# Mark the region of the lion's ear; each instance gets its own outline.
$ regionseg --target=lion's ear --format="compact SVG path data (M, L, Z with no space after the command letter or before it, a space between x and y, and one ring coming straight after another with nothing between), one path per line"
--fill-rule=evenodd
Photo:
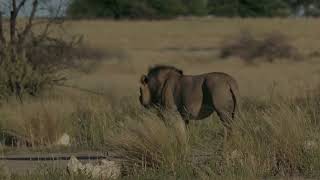
M142 75L140 81L142 84L147 84L148 82L148 77L146 75Z

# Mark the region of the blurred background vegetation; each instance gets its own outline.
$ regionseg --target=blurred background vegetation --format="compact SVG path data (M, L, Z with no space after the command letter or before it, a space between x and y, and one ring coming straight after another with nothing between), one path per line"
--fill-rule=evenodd
M72 0L67 10L67 14L71 17L78 18L95 18L132 19L153 19L172 18L178 16L204 16L208 15L232 17L236 16L241 17L273 17L278 16L282 17L293 16L320 16L320 2L317 0L262 0L258 1L254 0Z

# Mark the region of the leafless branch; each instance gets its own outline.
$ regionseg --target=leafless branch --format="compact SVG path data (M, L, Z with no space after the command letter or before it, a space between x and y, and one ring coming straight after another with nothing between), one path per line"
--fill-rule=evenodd
M35 14L37 10L38 4L38 0L33 0L31 13L29 17L28 21L23 31L19 36L19 44L23 44L25 39L27 35L30 31L32 27L34 18L35 16Z
M10 0L12 1L12 5L10 6L12 6L11 15L14 17L12 18L16 18L18 15L21 9L25 4L27 0L22 0L18 5L18 7L16 1L17 0Z
M57 8L57 10L55 14L53 15L52 16L46 24L46 25L40 36L40 38L42 38L48 35L48 32L50 28L53 24L61 24L63 23L63 19L62 21L60 17L59 19L59 15L62 9L62 3L60 2Z
M4 43L5 44L6 41L4 36L3 25L2 14L3 14L1 10L0 13L0 49Z
M16 4L16 0L13 0L11 1L12 5L12 12L16 13L16 8L17 8Z
M16 14L17 16L20 11L22 7L23 7L27 0L22 0L19 4L16 10L17 12L18 13Z
M34 95L46 88L46 86L54 84L59 84L60 79L57 78L57 74L61 69L75 66L75 61L70 61L70 57L72 58L77 51L74 49L80 40L73 39L69 42L66 38L66 33L60 36L55 34L55 35L51 37L51 29L59 29L64 30L62 25L64 21L61 13L64 7L61 0L53 0L54 4L50 4L50 2L45 0L0 0L0 46L4 45L7 49L8 53L4 53L0 52L0 58L4 57L10 61L7 65L13 68L9 68L3 67L2 72L7 73L7 77L3 80L8 92L8 96L14 95L22 99L22 95L26 93L32 95ZM17 66L26 67L36 67L34 68L24 68L33 73L20 72L22 73L16 76L13 76L11 70L16 68ZM20 26L18 22L18 16L23 13L26 17L25 25ZM40 18L36 18L36 14L42 11L49 14L47 17ZM5 21L8 15L10 18L7 24ZM38 76L45 76L45 78L39 80ZM19 63L22 58L24 59L23 63ZM32 31L37 28L36 34ZM61 2L57 4L56 1L60 1ZM23 81L28 78L27 82ZM6 36L8 30L8 38ZM3 49L1 46L0 51Z
M10 40L11 44L15 44L16 39L15 35L16 37L16 21L17 13L16 0L11 0L12 4L12 9L10 15Z

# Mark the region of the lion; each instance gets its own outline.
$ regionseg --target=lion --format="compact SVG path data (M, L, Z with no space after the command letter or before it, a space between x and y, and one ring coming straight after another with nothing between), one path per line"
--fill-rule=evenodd
M183 120L188 124L190 120L200 120L210 116L212 113L216 112L224 126L225 132L225 138L227 138L231 130L231 123L234 118L238 107L239 89L236 80L231 76L222 72L214 72L197 75L184 75L183 71L172 66L161 65L157 65L150 68L147 75L142 75L140 81L140 95L139 99L141 104L146 108L153 107L159 107L159 109L167 111L175 111L179 112Z

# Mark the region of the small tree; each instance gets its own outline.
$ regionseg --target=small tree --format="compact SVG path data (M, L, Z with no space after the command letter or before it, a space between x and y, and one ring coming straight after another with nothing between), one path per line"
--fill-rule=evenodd
M11 0L5 3L0 3L0 93L1 97L7 97L15 94L21 101L24 94L36 95L47 86L53 85L58 83L65 78L58 75L59 69L66 67L68 62L62 57L68 48L74 41L66 42L59 38L50 37L50 32L52 25L60 25L64 22L61 17L62 5L56 6L55 10L50 9L51 14L47 17L40 19L36 19L36 14L40 9L49 8L48 4L49 0ZM23 18L18 22L17 18L22 9L29 5L31 6L30 11L25 20ZM3 20L4 9L10 10L9 18ZM24 25L19 25L24 22Z

